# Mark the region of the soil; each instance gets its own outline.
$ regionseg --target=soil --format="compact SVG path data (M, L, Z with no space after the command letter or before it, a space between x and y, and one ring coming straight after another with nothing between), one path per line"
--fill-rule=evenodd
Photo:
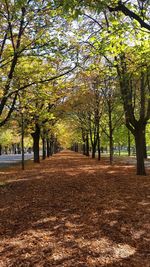
M29 266L42 267L49 267L53 266L66 267L96 267L103 266L150 267L150 261L150 173L146 176L135 176L135 166L116 163L111 167L105 158L100 163L96 160L90 159L77 153L68 151L64 151L38 164L28 163L25 171L21 171L18 166L0 171L0 267L25 267Z

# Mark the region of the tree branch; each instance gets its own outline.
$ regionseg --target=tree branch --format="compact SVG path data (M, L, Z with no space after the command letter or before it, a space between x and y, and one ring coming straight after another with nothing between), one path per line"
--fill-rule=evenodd
M16 94L16 93L29 87L36 84L42 84L46 82L49 82L64 76L68 74L74 70L78 65L77 63L73 68L65 72L49 78L47 79L36 81L33 82L28 84L24 85L18 89L12 92L9 93L9 95L8 93L6 97L8 98L14 94Z
M135 13L131 10L126 7L121 1L118 1L118 5L115 7L113 7L107 6L110 12L119 11L121 11L125 16L129 16L130 18L134 19L140 23L141 27L142 27L149 30L150 32L150 25L143 20L139 15Z
M6 119L3 119L0 123L0 127L4 126L5 124L9 119L14 109L16 102L18 94L19 93L16 93L10 108L9 109L9 110L5 118Z

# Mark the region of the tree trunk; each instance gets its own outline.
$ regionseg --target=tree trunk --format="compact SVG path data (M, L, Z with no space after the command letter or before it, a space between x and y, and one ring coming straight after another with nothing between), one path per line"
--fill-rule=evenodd
M147 154L146 141L146 132L144 130L144 146L143 144L144 152L144 159L147 159Z
M24 140L24 134L25 136L24 127L24 117L22 112L21 117L21 148L22 160L21 165L22 163L22 170L26 169L25 168L25 155Z
M95 158L96 148L95 142L92 146L92 158Z
M36 124L35 127L35 132L31 134L33 139L33 146L34 158L34 162L36 163L40 163L39 147L40 135L40 128L38 124Z
M2 155L2 145L0 145L0 155Z
M128 156L132 155L131 154L131 144L130 131L128 129Z
M78 146L78 142L76 145L76 151L77 153L79 149Z
M109 124L109 148L110 156L109 154L110 160L110 164L112 164L113 160L113 134L112 119L112 108L111 104L112 106L111 99L111 95L109 96L110 98L110 100L108 104L108 108Z
M86 155L86 146L84 141L83 146L83 155Z
M58 143L57 138L55 138L54 143L54 152L55 154L58 153Z
M78 152L78 143L75 143L74 146L74 151L77 152Z
M86 155L86 143L85 132L83 128L82 129L82 143L83 141L82 149L83 155Z
M53 140L50 140L50 156L54 155L53 154Z
M110 164L112 164L113 160L113 135L111 130L110 132L109 144L110 158Z
M43 160L46 159L46 142L45 138L42 138L42 149L43 153L42 154L42 158Z
M47 147L47 157L50 157L50 141L47 137L46 143L47 143L46 149Z
M89 137L87 133L86 140L86 156L89 156Z
M21 150L20 143L18 143L17 146L18 154L21 154Z
M98 132L98 142L97 140L98 144L97 142L98 154L98 160L102 159L101 158L100 144L100 137Z
M118 147L119 156L121 156L121 147L119 142Z
M17 144L15 144L14 147L14 154L17 154Z
M146 175L144 160L144 148L143 150L144 142L144 133L143 129L139 128L141 129L136 129L135 132L135 137L134 135L135 139L136 151L137 167L137 175Z
M56 140L54 138L53 147L53 153L56 154Z

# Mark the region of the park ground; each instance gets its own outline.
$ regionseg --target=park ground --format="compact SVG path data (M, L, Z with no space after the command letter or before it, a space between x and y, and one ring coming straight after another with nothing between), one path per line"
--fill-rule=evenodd
M28 267L49 267L53 266L66 267L96 267L103 266L150 267L150 219L150 174L144 177L135 175L135 167L131 165L126 165L122 162L109 166L108 161L104 159L100 162L90 159L80 154L68 151L63 151L44 161L39 165L33 165L33 163L27 163L26 170L22 172L19 166L15 166L7 169L1 169L0 174L0 233L1 237L0 244L0 267Z

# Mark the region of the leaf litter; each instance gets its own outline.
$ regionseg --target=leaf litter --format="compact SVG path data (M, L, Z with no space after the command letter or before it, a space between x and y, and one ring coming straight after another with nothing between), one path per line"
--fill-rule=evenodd
M25 171L21 171L18 166L9 168L0 172L0 233L1 237L0 248L0 267L18 267L25 266L46 267L50 266L67 267L92 267L101 266L150 267L150 226L149 222L150 216L150 194L149 190L150 180L150 173L146 176L136 176L134 166L130 165L126 165L118 161L114 165L110 166L105 158L99 162L88 158L80 154L69 151L63 151L42 162L39 166L32 163L28 163Z

